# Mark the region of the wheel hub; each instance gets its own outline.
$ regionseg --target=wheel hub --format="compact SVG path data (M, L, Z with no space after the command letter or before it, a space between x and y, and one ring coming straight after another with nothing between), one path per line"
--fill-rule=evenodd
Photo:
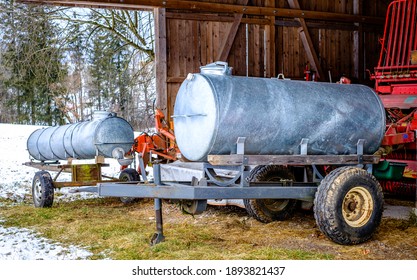
M358 186L349 190L349 191L345 196L343 202L342 209L342 213L345 220L347 224L353 227L360 227L366 224L370 219L374 209L373 201L372 197L370 193L365 187Z
M263 199L265 200L261 200L267 208L273 211L281 211L288 205L289 201L290 200L278 199Z
M41 182L38 180L36 180L34 188L33 195L37 201L40 201L42 196L42 191Z

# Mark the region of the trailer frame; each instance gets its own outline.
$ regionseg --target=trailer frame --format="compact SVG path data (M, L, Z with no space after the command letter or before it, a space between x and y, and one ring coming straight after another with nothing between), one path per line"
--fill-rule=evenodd
M302 139L300 146L300 155L245 155L244 150L245 137L241 137L236 141L237 153L229 155L210 155L207 163L204 164L204 178L194 178L189 182L161 181L161 169L159 164L153 165L154 181L146 182L97 183L99 197L110 197L154 198L156 230L149 244L154 245L166 240L163 231L162 203L163 199L177 200L181 202L182 209L191 214L199 214L206 210L208 199L292 199L313 202L317 191L319 182L324 178L323 174L318 174L316 165L346 166L358 166L372 175L372 166L380 161L380 155L363 155L364 140L360 139L357 144L357 153L352 155L307 155L308 139ZM311 166L314 172L313 180L308 180L305 175L304 182L296 182L289 180L282 180L278 182L251 182L247 180L253 165L275 165L298 166L304 167ZM228 178L217 175L216 170L224 170L233 171L234 175Z

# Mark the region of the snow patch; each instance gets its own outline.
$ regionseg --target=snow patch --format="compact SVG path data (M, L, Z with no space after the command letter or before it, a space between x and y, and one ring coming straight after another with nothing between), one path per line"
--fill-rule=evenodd
M7 228L0 226L0 259L3 260L74 260L85 259L93 255L92 253L84 249L71 245L67 247L64 247L57 243L53 243L45 238L37 236L35 232L27 229L13 227Z
M31 161L26 146L27 140L32 132L43 127L39 126L6 124L0 124L0 198L11 200L17 203L25 201L31 201L31 190L33 175L40 170L22 164ZM0 260L66 260L85 259L93 255L85 249L74 246L64 246L39 236L33 231L23 228L9 227L7 228L0 225ZM54 202L67 201L72 201L78 199L87 199L99 196L95 193L70 193L71 188L63 188L55 191L55 197ZM113 177L118 177L120 167L116 160L106 159L106 163L110 163L110 167L103 168L103 174ZM70 175L68 174L61 174L58 181L70 181ZM50 172L53 178L56 174L55 172ZM0 216L0 223L4 222Z

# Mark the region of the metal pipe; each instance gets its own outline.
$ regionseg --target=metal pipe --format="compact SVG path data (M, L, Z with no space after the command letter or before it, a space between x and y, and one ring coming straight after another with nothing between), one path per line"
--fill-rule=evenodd
M158 198L155 198L154 201L155 216L156 224L156 232L151 239L151 245L155 245L165 240L165 238L163 234L163 227L162 206L162 199ZM154 165L154 179L155 183L157 186L161 185L161 177L160 166L161 165L158 164Z

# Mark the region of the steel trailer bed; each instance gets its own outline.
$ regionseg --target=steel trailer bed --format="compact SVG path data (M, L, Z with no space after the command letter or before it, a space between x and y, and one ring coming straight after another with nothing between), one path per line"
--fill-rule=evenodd
M151 246L164 240L162 212L162 199L181 200L183 209L192 214L198 214L204 211L207 205L207 200L232 199L292 199L313 202L320 182L324 178L317 170L316 166L320 165L331 166L358 166L371 174L373 165L379 163L380 155L363 155L363 140L359 140L357 146L357 154L351 155L306 155L308 139L301 141L299 155L244 155L244 138L239 138L237 144L237 154L229 155L209 155L207 163L204 163L204 178L195 178L187 182L169 181L161 181L161 166L157 164L153 166L154 174L154 181L148 182L145 177L145 182L97 183L99 197L119 197L154 198L156 221L156 232L151 240ZM295 166L304 168L304 175L307 167L313 170L313 177L304 176L303 180L298 181L290 180L283 180L272 182L251 182L247 179L254 165L266 165ZM219 171L223 173L229 173L234 175L227 177L218 175Z

